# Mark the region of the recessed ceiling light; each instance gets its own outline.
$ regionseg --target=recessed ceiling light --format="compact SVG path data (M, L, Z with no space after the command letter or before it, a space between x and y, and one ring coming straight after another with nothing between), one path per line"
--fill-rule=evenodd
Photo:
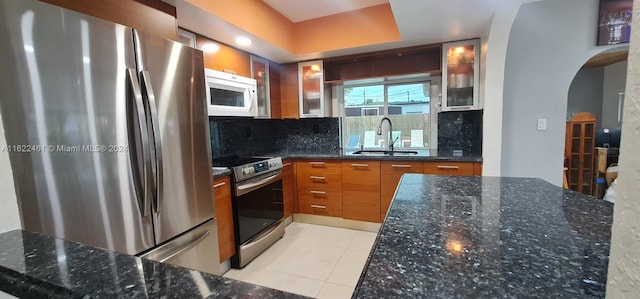
M218 44L212 43L205 43L202 47L202 51L205 52L210 53L214 53L218 51L219 51L220 47Z
M245 37L239 37L237 38L236 39L236 44L240 46L248 46L252 44L252 42L249 38Z

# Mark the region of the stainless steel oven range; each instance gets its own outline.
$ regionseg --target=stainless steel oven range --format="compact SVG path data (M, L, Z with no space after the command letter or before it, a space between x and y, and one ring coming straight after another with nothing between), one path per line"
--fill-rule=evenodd
M282 182L282 162L280 157L272 158L246 158L233 157L213 160L213 165L228 167L232 170L232 201L234 224L234 234L236 249L236 253L231 260L231 266L235 268L242 268L284 235L284 212Z

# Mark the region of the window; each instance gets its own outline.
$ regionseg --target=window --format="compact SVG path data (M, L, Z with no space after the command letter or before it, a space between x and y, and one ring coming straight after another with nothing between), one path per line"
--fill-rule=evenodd
M342 125L344 144L349 148L386 148L389 134L388 129L388 124L384 124L381 136L377 134L377 130L383 117L388 117L393 125L391 136L394 141L394 148L401 148L424 149L435 148L437 144L432 144L432 140L437 140L433 128L437 127L437 113L433 113L440 91L440 78L423 75L419 77L374 79L344 82L339 88L335 89L344 106L342 113L343 119L343 127Z

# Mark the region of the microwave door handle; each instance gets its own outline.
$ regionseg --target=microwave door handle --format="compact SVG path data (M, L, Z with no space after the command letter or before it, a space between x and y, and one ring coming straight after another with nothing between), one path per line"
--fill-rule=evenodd
M160 190L162 190L163 180L163 154L158 117L157 104L154 92L151 84L149 72L147 71L141 71L142 81L142 86L146 92L151 121L153 136L151 136L155 146L155 160L156 164L154 176L155 182L155 212L161 212L162 200L160 194Z
M133 130L139 130L140 136L141 148L135 146L136 141L129 139L130 149L136 149L129 151L130 160L133 168L137 168L139 170L132 170L132 176L134 180L134 187L141 214L144 217L148 216L150 211L150 192L148 192L149 183L148 179L151 166L151 159L149 151L149 142L146 124L143 100L138 79L134 69L129 68L126 70L127 80L132 92L132 113L134 113L138 120L136 124L132 124L127 120L128 134L133 134ZM142 161L137 160L137 152L142 151ZM140 170L138 166L142 166ZM132 147L131 143L135 144Z

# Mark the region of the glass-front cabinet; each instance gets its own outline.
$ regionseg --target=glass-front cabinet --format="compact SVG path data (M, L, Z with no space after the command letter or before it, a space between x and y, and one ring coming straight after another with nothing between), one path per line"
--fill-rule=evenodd
M442 97L442 111L474 110L479 109L478 101L479 97L479 69L480 39L470 40L443 44L442 63L442 78L443 82Z
M257 104L258 118L271 118L270 107L270 97L269 74L269 62L266 60L255 56L251 56L251 70L252 78L257 81Z
M320 59L315 61L302 62L298 64L299 84L300 116L301 118L310 117L325 117L324 88L323 67L323 63Z

